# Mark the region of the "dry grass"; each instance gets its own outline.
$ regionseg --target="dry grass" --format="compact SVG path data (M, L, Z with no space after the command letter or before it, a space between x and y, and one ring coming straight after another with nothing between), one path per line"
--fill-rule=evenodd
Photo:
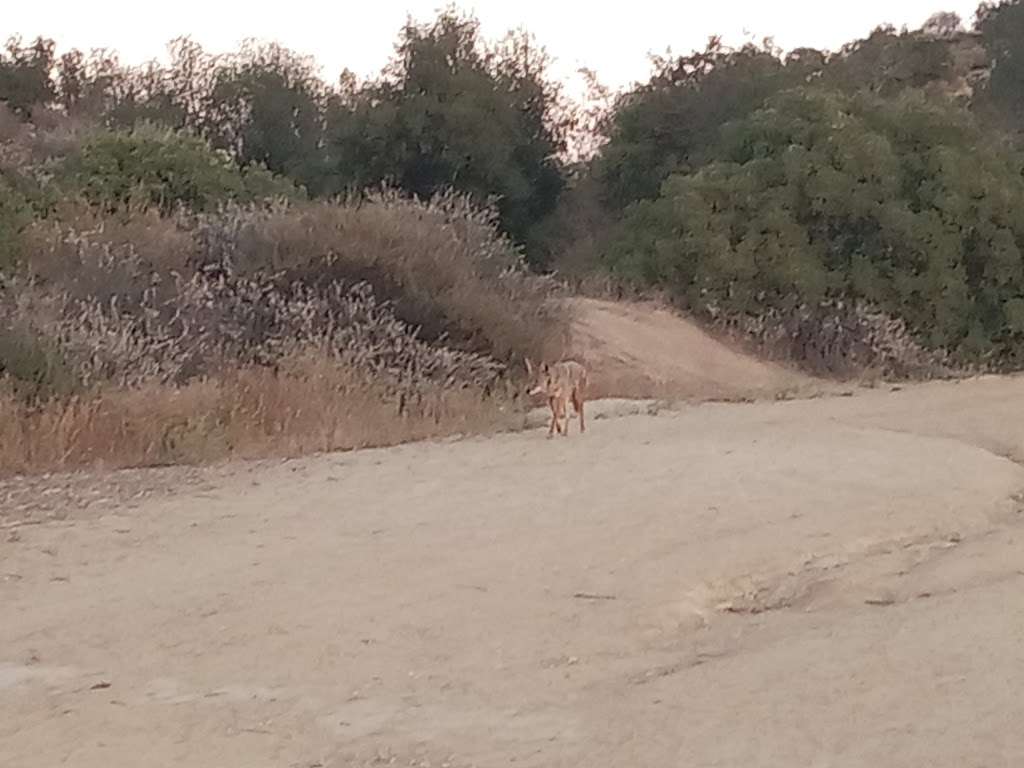
M418 329L421 339L504 360L558 356L565 340L552 332L567 325L559 304L550 300L559 288L554 282L528 272L521 253L498 231L494 212L475 208L466 197L445 194L423 204L384 192L362 201L343 204L311 203L261 210L235 208L214 216L201 217L195 229L201 265L227 266L241 276L263 273L282 274L305 285L318 286L327 281L369 284L378 300L386 301L400 320Z
M214 461L226 457L291 456L308 452L376 446L457 433L477 433L512 424L506 395L525 355L541 357L565 340L569 318L551 281L529 274L518 250L497 231L491 214L476 210L464 198L444 197L424 203L384 195L359 203L229 207L214 214L161 217L143 210L102 216L75 207L28 233L29 253L21 273L0 278L0 475L99 466L111 468Z
M912 333L904 320L886 313L864 301L829 300L815 306L799 305L787 312L770 309L757 316L731 314L719 311L713 306L705 307L704 313L709 326L718 332L753 347L759 353L775 360L793 364L812 374L848 380L888 379L893 380L941 378L978 372L954 360L946 350L926 348Z
M514 408L500 400L481 398L477 391L437 389L399 408L370 380L329 360L300 357L286 360L277 372L261 367L251 367L177 387L163 383L129 389L109 387L87 395L53 399L33 406L9 393L0 394L0 476L88 468L112 468L204 463L227 458L287 457L315 452L374 447L455 434L476 434L514 425Z
M200 212L136 204L130 196L115 207L91 206L68 189L51 184L94 126L43 109L27 124L0 105L0 171L19 183L19 194L32 202L37 215L27 229L18 228L18 249L0 276L0 474L206 462L228 457L290 456L308 452L385 445L435 436L486 431L511 424L508 391L525 358L559 357L567 341L568 317L554 281L529 273L520 249L499 231L495 210L479 210L467 197L452 193L417 202L390 191L347 201L292 203L272 199Z

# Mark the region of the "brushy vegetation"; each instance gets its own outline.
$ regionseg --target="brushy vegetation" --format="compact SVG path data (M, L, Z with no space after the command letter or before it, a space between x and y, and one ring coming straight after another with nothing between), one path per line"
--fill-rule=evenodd
M654 290L694 315L758 341L768 349L819 372L849 375L870 367L891 376L941 374L954 370L1019 368L1024 346L1021 322L1024 297L1024 158L1016 115L1023 91L1008 85L1024 52L1023 3L1015 0L981 7L975 29L966 31L955 14L936 14L921 31L882 29L833 53L805 49L784 53L768 45L729 49L713 38L705 51L657 63L651 81L619 96L600 124L604 145L579 173L549 228L548 256L579 285L609 283L625 290Z
M0 345L6 382L0 401L4 425L0 469L12 472L104 462L109 465L203 460L224 455L256 455L379 445L423 436L476 431L513 423L507 368L525 355L543 356L560 343L565 319L548 280L527 274L519 251L496 231L491 217L454 195L421 204L388 194L346 204L281 202L162 217L155 211L134 213L125 221L84 210L76 220L39 221L25 233L26 255L21 270L0 282Z
M862 301L905 320L927 346L975 358L986 353L1006 359L1020 353L1024 318L1024 269L1019 248L1024 244L1024 155L988 139L970 115L911 94L888 100L866 95L848 97L812 90L788 91L743 120L724 126L720 159L692 173L669 176L657 199L632 205L623 218L620 238L606 254L612 268L637 279L667 287L687 306L750 316L820 305L836 297Z
M4 475L85 467L153 466L174 463L196 463L232 457L294 456L312 452L392 445L403 441L505 428L515 424L509 412L500 410L471 391L434 389L424 393L420 402L399 416L385 394L371 379L316 354L285 358L276 370L253 366L225 371L215 377L194 380L178 388L148 383L135 388L106 387L33 405L10 393L0 394L0 470Z
M525 32L485 42L475 20L448 9L430 23L404 26L391 64L375 79L324 84L313 61L274 44L248 44L235 53L213 56L185 38L171 42L169 63L126 68L108 53L57 52L52 41L9 42L0 67L0 473L94 464L127 465L360 446L509 424L511 382L523 356L548 357L563 350L568 322L554 277L584 290L661 296L712 325L815 371L840 375L930 376L971 369L1020 367L1024 346L1024 157L1019 117L1024 113L1024 1L983 4L970 30L953 14L937 13L920 31L879 30L836 51L780 51L769 43L730 49L713 37L704 51L655 62L651 80L614 96L595 83L592 105L570 105L548 73L548 56Z

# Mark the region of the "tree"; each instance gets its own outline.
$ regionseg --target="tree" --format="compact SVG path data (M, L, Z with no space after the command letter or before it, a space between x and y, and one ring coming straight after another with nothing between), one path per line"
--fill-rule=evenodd
M126 103L132 102L134 96L130 82L130 72L120 64L116 53L105 49L94 50L87 59L77 48L61 56L57 64L57 99L68 115L94 122L118 124ZM133 112L130 120L123 120L127 124L134 123L136 116Z
M603 188L605 201L614 210L620 210L632 202L656 197L663 181L673 172L693 170L704 163L723 123L746 115L760 107L768 97L803 81L814 67L813 57L797 56L784 63L772 48L748 45L736 51L725 47L718 38L711 38L705 50L674 59L655 58L655 73L648 83L620 97L603 129L608 139L595 161L593 169Z
M187 37L179 37L169 42L170 65L166 67L152 61L137 67L124 67L118 62L116 54L105 51L96 51L85 64L86 95L79 111L115 129L130 129L141 123L153 123L176 131L185 130L196 135L208 135L214 75L219 59L210 55Z
M313 62L275 44L259 46L247 42L240 53L216 65L209 101L206 133L214 145L231 151L241 165L259 164L278 174L289 176L316 193L324 186L323 121L323 106L326 96L323 85L317 76Z
M478 23L448 11L426 27L408 23L401 33L396 57L379 80L342 90L334 99L328 117L330 166L338 190L360 190L386 181L425 199L450 186L483 203L496 196L503 229L519 241L525 240L534 224L552 210L564 185L558 156L565 148L566 125L559 111L559 89L546 77L547 57L527 35L511 35L499 46L489 49L480 41Z
M219 65L219 58L206 54L199 45L184 37L169 42L170 66L164 66L153 60L136 67L122 66L115 52L103 49L94 50L87 58L78 50L73 50L62 56L57 64L57 99L69 114L116 129L130 129L140 123L153 123L175 130L187 130L198 135L208 134L215 74Z
M55 87L51 76L55 61L55 45L53 41L39 37L32 45L23 46L19 38L11 38L6 44L6 55L0 52L0 102L5 102L16 113L26 118L33 107L39 105L48 106L56 97Z
M86 74L83 54L76 48L62 55L58 64L58 77L56 88L59 100L66 113L70 114L74 112L82 100L86 86Z
M1024 119L1024 3L1020 0L1008 0L1000 3L985 3L978 10L976 28L980 33L992 63L991 72L982 96L986 105L992 113L998 116L1005 125L1013 130L1019 131Z
M843 47L837 55L831 58L822 73L822 80L832 87L849 92L864 90L888 96L894 96L907 89L921 89L937 82L947 82L953 71L953 53L947 40L932 35L909 32L898 33L891 26L883 26L874 30L867 38L855 41Z
M120 65L115 54L99 50L86 60L77 50L63 56L58 66L59 98L69 113L92 118L111 128L129 130L142 123L158 125L177 131L185 130L210 142L216 148L226 150L242 169L258 165L276 174L287 176L317 192L323 185L323 109L326 95L312 62L274 44L258 46L249 41L238 53L227 56L211 56L188 38L177 38L169 44L171 62L167 68L152 62L131 69Z
M725 127L715 160L694 173L671 175L657 198L629 208L618 240L605 255L612 270L644 283L664 286L696 311L712 307L754 315L834 298L861 298L905 319L929 344L971 354L994 351L1008 358L1024 353L1024 156L991 135L963 108L910 91L891 98L806 87L778 95L763 108Z
M898 33L890 27L880 27L865 39L852 42L833 56L809 48L796 49L785 56L767 40L763 46L747 45L739 49L730 49L713 37L704 50L678 58L654 58L655 71L649 82L621 96L602 128L607 139L591 168L603 188L605 201L611 212L620 211L632 202L656 197L664 180L672 173L694 171L707 162L715 150L721 125L747 116L780 92L815 81L846 92L868 91L893 97L905 89L920 89L936 82L945 82L952 74L953 60L948 42L911 33Z

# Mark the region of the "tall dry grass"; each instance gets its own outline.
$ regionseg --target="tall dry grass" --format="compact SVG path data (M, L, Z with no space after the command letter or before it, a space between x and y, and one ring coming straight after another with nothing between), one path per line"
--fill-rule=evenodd
M705 306L703 315L712 328L753 346L756 351L771 358L794 364L813 374L847 379L879 377L885 379L931 379L981 372L954 361L946 350L926 348L912 333L904 320L886 313L864 301L829 300L813 306L800 304L788 311L770 309L756 316L725 313L713 305Z
M40 222L28 233L29 253L21 273L0 279L0 474L45 471L90 466L125 467L354 448L509 426L514 404L506 394L524 356L542 357L564 342L568 320L552 282L529 274L517 249L498 233L492 217L454 196L421 203L386 194L358 203L229 207L215 214L161 217L145 211L128 211L111 217L73 208L52 222Z
M484 399L476 391L435 388L400 409L376 383L321 357L303 356L287 359L277 371L255 365L181 386L153 383L133 388L105 387L87 393L30 404L8 392L0 392L0 476L91 468L113 468L205 463L228 458L288 457L317 452L376 447L457 434L476 434L512 427L516 422L515 410L508 398Z
M422 339L506 360L557 354L566 341L554 332L565 327L564 310L550 299L560 288L553 280L530 273L520 251L499 233L495 212L477 208L467 197L446 193L422 204L387 191L345 204L302 203L258 209L235 207L215 216L198 217L193 226L199 246L199 268L218 270L227 267L241 276L270 272L315 288L331 281L367 283L377 298L390 304L397 318L417 329Z
M297 456L311 453L387 446L445 436L483 434L513 428L522 423L518 404L512 396L484 398L477 391L437 389L398 409L387 392L332 364L317 359L288 374L253 365L222 377L193 381L182 386L151 384L131 389L111 387L31 404L9 392L0 392L0 477L85 469L106 469L206 463L229 459Z

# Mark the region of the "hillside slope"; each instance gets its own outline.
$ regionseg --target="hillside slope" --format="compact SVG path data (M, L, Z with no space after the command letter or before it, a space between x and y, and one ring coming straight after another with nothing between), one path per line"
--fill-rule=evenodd
M576 299L571 303L575 315L571 340L572 354L592 369L593 397L673 397L698 400L771 397L784 392L795 393L821 387L825 384L780 365L756 359L711 336L691 321L666 309L647 303L605 301L592 299Z

